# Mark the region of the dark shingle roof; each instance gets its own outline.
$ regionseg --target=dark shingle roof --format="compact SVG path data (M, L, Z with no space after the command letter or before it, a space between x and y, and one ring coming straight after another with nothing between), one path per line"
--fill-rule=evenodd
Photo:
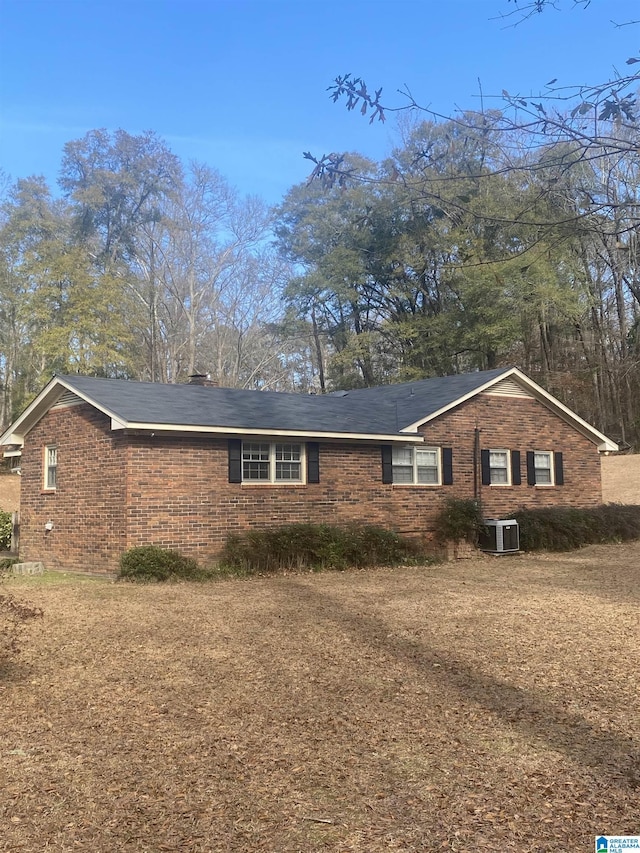
M327 433L393 434L453 403L508 371L504 368L493 370L343 392L339 394L311 395L188 385L173 385L98 378L74 375L62 375L57 378L99 407L126 423L213 427L235 429L265 429Z

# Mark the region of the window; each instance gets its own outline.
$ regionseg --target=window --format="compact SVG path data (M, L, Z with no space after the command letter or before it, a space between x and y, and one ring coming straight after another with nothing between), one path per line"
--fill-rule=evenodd
M489 451L489 457L490 485L509 485L509 452L506 450L492 450Z
M259 480L270 481L270 444L256 443L243 443L242 458L243 464L242 468L244 480Z
M529 486L564 486L564 470L563 453L558 451L527 451L527 481Z
M298 483L302 482L302 445L294 443L250 442L242 442L242 482L263 482L267 483L282 482L291 482Z
M48 490L55 490L57 483L57 446L45 446L45 465L44 488Z
M519 450L497 449L482 449L481 454L481 481L483 486L521 486L521 455Z
M552 468L552 458L553 454L550 452L542 452L534 451L534 458L535 485L553 485Z
M440 485L440 452L438 448L392 447L392 483L397 484L415 484Z

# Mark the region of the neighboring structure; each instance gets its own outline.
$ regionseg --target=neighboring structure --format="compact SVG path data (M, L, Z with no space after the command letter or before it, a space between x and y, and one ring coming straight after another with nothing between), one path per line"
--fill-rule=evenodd
M615 451L617 446L514 367L319 396L184 385L167 385L75 376L56 376L0 439L0 444L21 446L21 559L74 570L114 572L122 551L144 543L171 547L204 561L213 559L230 533L300 521L341 524L357 521L380 525L410 536L430 537L436 513L447 496L479 499L486 517L505 517L521 506L593 506L601 502L600 451Z
M614 503L640 506L640 453L635 454L625 454L608 456L602 460L602 486L603 502L608 503Z

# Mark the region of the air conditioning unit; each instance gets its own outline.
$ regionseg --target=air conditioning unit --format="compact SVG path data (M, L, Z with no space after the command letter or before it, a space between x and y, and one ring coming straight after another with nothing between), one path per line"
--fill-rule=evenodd
M519 525L515 519L504 520L484 519L485 530L481 534L479 540L479 545L480 549L487 552L500 554L505 553L511 553L519 551Z

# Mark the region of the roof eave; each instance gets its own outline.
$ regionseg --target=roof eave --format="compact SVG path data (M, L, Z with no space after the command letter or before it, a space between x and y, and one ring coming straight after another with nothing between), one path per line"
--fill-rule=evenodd
M380 442L424 443L421 435L404 432L395 434L342 431L273 429L262 429L228 425L195 425L175 423L174 424L128 421L115 413L81 390L73 382L54 376L40 393L10 427L0 437L0 445L12 444L22 446L26 435L58 400L63 389L71 392L110 418L112 430L138 430L146 432L163 432L229 435L280 436L301 439L352 440Z
M516 368L510 370L510 375L516 375L523 384L539 399L546 404L569 424L573 426L596 445L601 452L616 452L619 448L617 444L579 416L560 401Z
M16 444L22 446L24 442L24 436L44 415L59 396L58 388L60 384L54 376L40 393L22 413L7 429L0 437L0 445Z
M0 437L0 446L7 444L16 444L23 445L25 436L49 410L58 400L62 389L73 392L76 396L88 403L111 418L112 422L117 419L114 413L78 389L72 382L68 382L58 376L53 376L35 399L27 407L23 412Z
M516 377L527 390L596 445L600 452L615 452L619 449L618 445L583 419L523 373L516 367L507 369L502 373L421 420L409 425L403 429L413 432L425 424L437 418L507 378Z
M503 380L515 372L519 373L516 368L507 369L502 373L495 377L447 404L429 415L415 422L404 427L402 431L414 432L427 423L441 416L452 409L457 407L498 382Z
M51 380L19 417L8 428L0 437L0 445L13 444L23 445L25 436L58 400L62 389L70 391L83 400L113 419L116 418L115 414L81 391L74 384L54 375Z
M301 430L266 428L250 428L241 426L217 425L160 424L141 422L125 422L120 419L112 420L112 429L122 429L140 431L147 433L170 433L177 434L184 433L235 436L255 436L293 438L297 439L314 440L319 439L330 440L369 441L378 443L383 442L411 443L420 444L424 443L424 438L421 434L392 433L366 433L339 431Z

